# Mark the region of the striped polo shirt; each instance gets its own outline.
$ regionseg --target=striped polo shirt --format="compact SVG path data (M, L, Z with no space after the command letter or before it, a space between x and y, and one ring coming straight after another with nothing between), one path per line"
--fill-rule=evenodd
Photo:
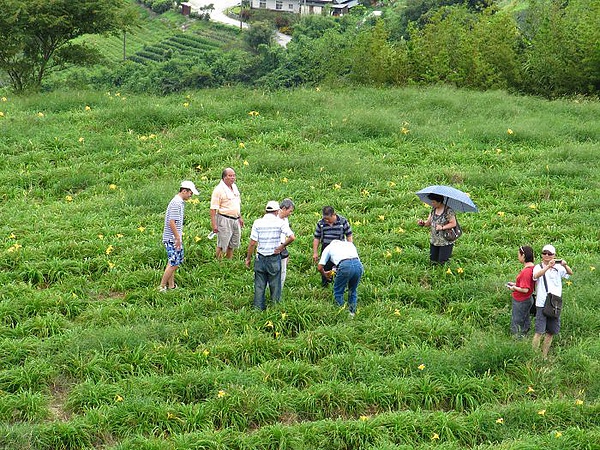
M294 235L288 223L275 214L267 213L261 218L254 221L251 232L250 238L258 243L256 252L263 256L269 256L273 255L275 250L281 243L281 236L283 235L287 237Z
M322 219L317 222L316 228L314 234L314 238L320 240L323 247L326 246L334 240L345 240L345 237L352 235L352 229L347 219L337 213L337 220L331 225Z
M169 225L170 220L175 220L176 228L180 236L182 235L184 216L184 209L185 201L178 195L176 195L170 202L166 211L163 232L163 242L175 242L175 237Z

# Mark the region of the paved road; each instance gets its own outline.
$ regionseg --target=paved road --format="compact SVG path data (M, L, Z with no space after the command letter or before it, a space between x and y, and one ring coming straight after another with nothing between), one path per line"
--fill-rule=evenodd
M206 6L212 3L215 9L210 14L211 20L239 27L240 25L240 21L229 17L224 13L225 10L239 4L240 0L188 0L186 1L192 5L192 11L198 11L202 6ZM277 32L276 36L277 42L284 48L291 39L290 36ZM247 28L248 24L242 22L242 28Z

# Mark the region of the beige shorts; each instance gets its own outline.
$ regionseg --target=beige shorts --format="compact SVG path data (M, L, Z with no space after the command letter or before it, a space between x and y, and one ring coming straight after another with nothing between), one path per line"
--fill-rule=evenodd
M241 228L239 223L239 219L234 219L217 214L217 226L218 230L217 239L217 247L225 250L228 248L239 248L241 240Z

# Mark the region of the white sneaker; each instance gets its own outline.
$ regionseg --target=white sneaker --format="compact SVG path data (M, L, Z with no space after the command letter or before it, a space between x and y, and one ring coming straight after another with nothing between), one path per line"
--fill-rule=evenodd
M167 286L160 286L159 289L158 289L160 293L168 292L166 291L168 290Z
M351 312L349 314L349 318L353 319L355 317L355 313Z

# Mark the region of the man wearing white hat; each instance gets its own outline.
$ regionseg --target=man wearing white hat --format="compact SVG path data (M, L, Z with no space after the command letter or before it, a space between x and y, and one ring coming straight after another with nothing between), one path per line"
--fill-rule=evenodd
M269 201L266 206L264 216L254 221L251 232L250 241L245 262L246 266L250 268L251 259L255 249L257 254L254 264L254 307L260 310L266 309L265 296L267 283L269 286L272 302L276 303L280 301L281 295L281 253L295 238L294 234L287 223L277 215L280 209L278 201ZM282 234L286 237L282 244L281 240Z
M541 341L542 335L545 335L542 345L542 356L546 358L554 336L558 334L560 330L560 318L548 317L543 314L543 309L548 292L562 297L562 278L567 278L574 273L564 259L556 259L556 248L552 245L548 244L543 247L542 252L542 262L534 267L533 274L533 278L536 283L536 303L535 334L532 341L534 349L538 349Z
M176 288L174 278L175 272L184 260L184 252L182 240L183 225L184 219L184 209L185 201L189 200L194 194L198 195L199 193L192 181L182 181L179 192L170 202L166 210L163 231L163 243L166 249L168 258L167 265L160 284L159 292L166 292L167 290Z

